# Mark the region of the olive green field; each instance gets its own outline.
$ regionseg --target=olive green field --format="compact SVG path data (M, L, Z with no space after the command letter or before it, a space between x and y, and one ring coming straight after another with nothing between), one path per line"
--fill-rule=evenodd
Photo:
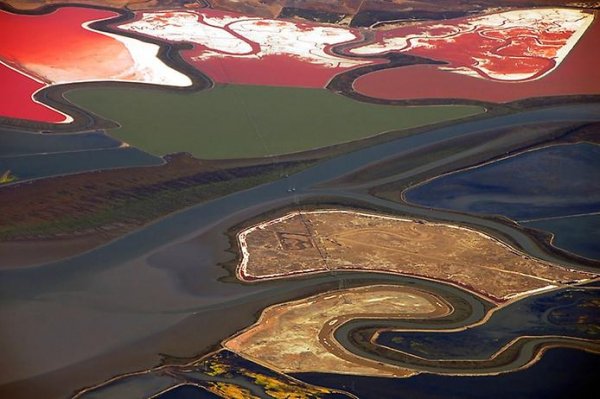
M407 129L470 116L484 112L484 107L460 105L403 106L379 105L359 102L323 89L288 88L260 86L220 85L204 91L194 92L179 92L153 88L112 87L75 89L64 94L69 101L101 117L118 122L121 127L109 130L109 134L131 145L159 156L171 153L187 152L198 158L209 159L252 158L293 153L358 140L386 132Z

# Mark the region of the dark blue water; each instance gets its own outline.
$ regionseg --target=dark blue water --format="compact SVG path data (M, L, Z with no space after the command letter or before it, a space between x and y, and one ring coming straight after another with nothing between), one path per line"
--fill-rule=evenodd
M521 223L522 225L552 233L554 236L553 244L558 247L587 258L600 260L600 214L591 215L567 217L557 219L543 220Z
M156 399L220 399L220 397L210 392L196 386L192 385L182 385L178 387L168 391L156 397Z
M16 176L19 181L98 170L139 166L146 166L159 165L163 163L162 159L146 153L131 147L126 148L116 148L44 154L37 154L0 157L0 175L3 171L10 170L12 175Z
M380 378L331 374L308 373L294 375L302 380L317 385L340 389L352 393L361 399L540 399L589 398L597 389L598 370L600 370L600 356L577 350L561 348L549 350L542 359L531 367L520 371L492 376L463 377L423 374L404 379Z
M459 332L384 332L377 338L377 343L424 358L433 360L444 359L488 359L511 341L521 336L550 336L573 337L587 339L600 339L600 291L573 288L543 294L522 299L497 311L483 324Z
M483 214L494 214L503 215L517 221L594 212L600 211L600 146L583 143L582 144L554 146L526 153L479 167L443 176L406 192L406 199L411 202L430 207L448 209Z

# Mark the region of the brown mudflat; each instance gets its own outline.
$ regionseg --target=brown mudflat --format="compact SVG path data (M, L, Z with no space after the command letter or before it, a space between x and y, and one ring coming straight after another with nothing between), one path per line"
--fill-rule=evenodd
M36 265L50 262L66 258L74 254L85 252L105 243L110 238L98 233L85 236L69 238L59 239L21 240L16 241L0 242L0 253L2 253L2 262L0 262L0 269L16 268Z
M329 372L364 375L383 376L408 376L414 374L413 371L381 363L353 355L338 344L332 335L335 329L348 320L359 318L430 318L439 317L449 314L452 310L446 302L430 293L407 287L379 285L333 291L316 295L300 300L272 306L265 310L257 323L238 335L224 342L225 347L243 356L257 361L282 372Z

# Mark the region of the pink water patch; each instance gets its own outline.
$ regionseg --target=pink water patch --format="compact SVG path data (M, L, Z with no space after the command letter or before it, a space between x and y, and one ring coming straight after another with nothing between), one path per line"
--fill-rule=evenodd
M569 52L550 72L539 78L516 82L512 81L492 80L483 78L479 75L452 73L437 66L421 65L379 71L362 76L354 82L354 90L371 97L395 100L460 98L496 102L507 102L534 97L580 95L600 95L600 75L597 64L596 55L600 45L600 21L596 19Z
M374 43L355 47L350 53L358 55L374 55L394 51L444 61L449 64L442 69L452 72L495 81L526 81L539 78L553 71L564 59L591 24L593 20L593 14L573 9L534 9L530 10L516 10L482 16L396 29L379 33Z
M15 118L36 121L55 123L65 122L67 119L63 114L33 100L32 95L38 90L46 86L45 84L38 82L31 78L0 63L0 82L2 82L2 94L0 97L0 117Z

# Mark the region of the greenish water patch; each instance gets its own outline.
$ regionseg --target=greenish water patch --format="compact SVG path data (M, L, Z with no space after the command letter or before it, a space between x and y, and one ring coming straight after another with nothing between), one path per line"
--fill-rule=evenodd
M193 93L185 93L146 88L120 88L112 87L76 89L65 94L68 100L98 115L118 122L123 127L109 131L114 137L156 155L185 151L204 159L247 158L297 152L357 140L392 130L401 130L474 115L485 111L484 107L457 105L427 106L390 106L361 103L322 89L287 88L256 86L228 85Z

